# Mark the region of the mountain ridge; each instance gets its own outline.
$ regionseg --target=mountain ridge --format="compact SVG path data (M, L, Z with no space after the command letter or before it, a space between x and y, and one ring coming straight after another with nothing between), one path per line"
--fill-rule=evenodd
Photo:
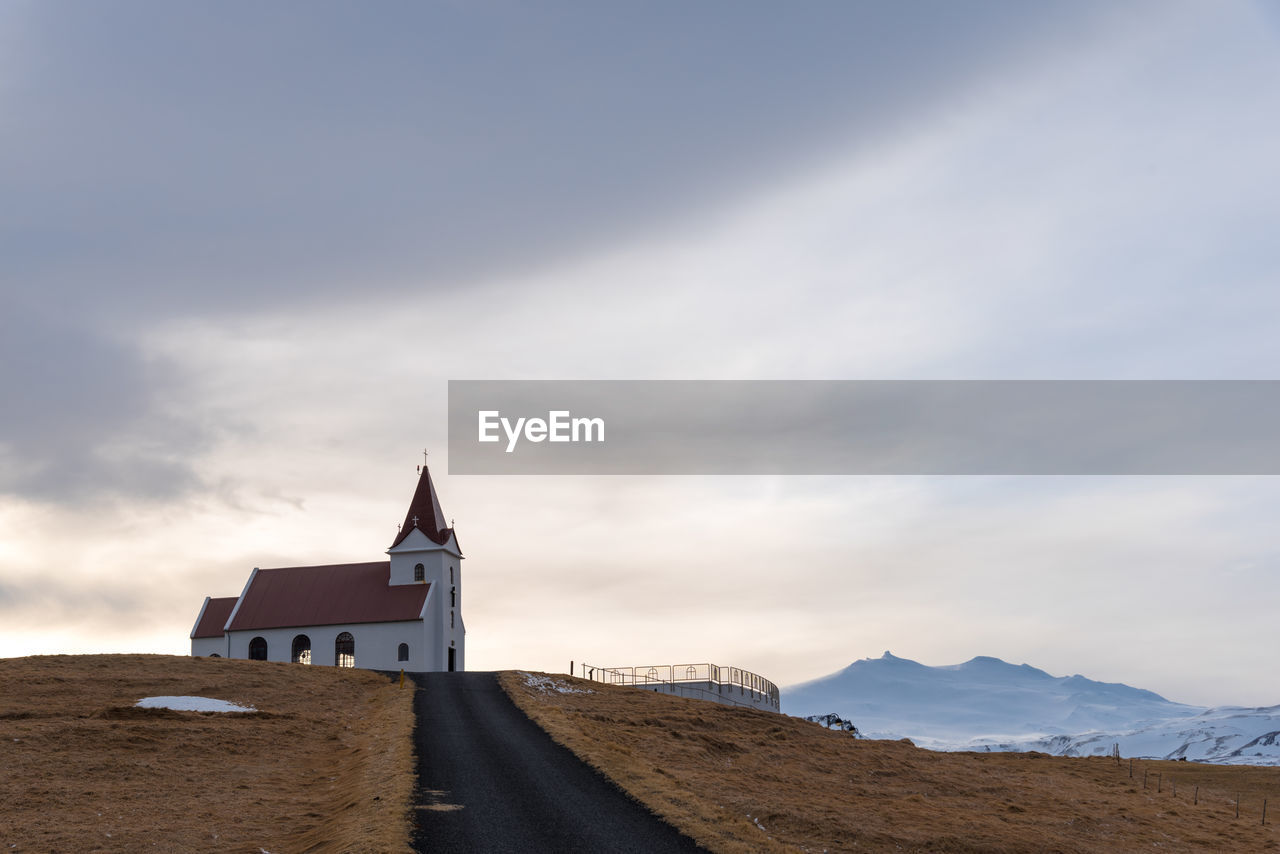
M977 656L959 664L930 666L886 652L879 658L861 658L839 671L782 690L783 712L800 716L835 714L854 723L867 738L909 738L921 746L939 750L1041 751L1058 755L1078 756L1110 753L1117 743L1124 755L1244 764L1280 764L1280 707L1196 706L1174 702L1150 690L1090 679L1080 674L1058 677L1026 663L1016 665L991 656Z

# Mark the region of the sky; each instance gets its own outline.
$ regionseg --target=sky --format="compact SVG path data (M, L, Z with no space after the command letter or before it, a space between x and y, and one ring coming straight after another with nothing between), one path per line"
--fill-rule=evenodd
M884 652L941 665L981 655L1140 686L1187 704L1280 704L1272 627L1280 602L1279 482L1272 477L449 476L446 442L447 381L468 379L1276 379L1280 210L1280 13L1273 4L1233 0L1156 2L506 3L117 3L93 6L6 0L0 13L0 655L125 651L183 654L203 596L238 595L251 568L380 560L405 512L424 450L464 551L467 668L567 670L569 660L614 665L713 661L748 668L785 687Z

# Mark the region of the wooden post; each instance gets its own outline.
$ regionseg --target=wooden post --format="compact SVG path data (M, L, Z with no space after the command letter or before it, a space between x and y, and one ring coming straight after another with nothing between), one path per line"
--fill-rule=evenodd
M405 672L403 668L400 671L399 682L399 686L402 690L405 680Z
M1157 774L1157 791L1158 793L1162 791L1162 772Z
M1133 761L1132 756L1129 761L1129 777L1133 779Z
M1148 772L1145 768L1144 771L1143 786L1144 790L1148 788Z
M1193 804L1198 805L1198 784L1194 791L1194 795Z
M1239 819L1239 809L1240 795L1238 792L1235 805L1235 817Z
M575 661L571 660L570 665L569 675L572 676L574 675L574 662Z
M1266 819L1267 799L1264 798L1262 808L1262 815L1261 824L1264 825L1266 824Z
M1176 778L1171 778L1172 792L1172 796L1176 799Z

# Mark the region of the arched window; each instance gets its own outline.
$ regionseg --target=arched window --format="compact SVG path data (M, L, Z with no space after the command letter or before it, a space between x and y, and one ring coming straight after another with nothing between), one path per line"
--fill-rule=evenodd
M209 657L214 658L220 658L221 656L217 653L213 653L209 655Z
M293 638L291 658L292 662L301 664L310 665L312 660L311 653L311 642L309 637L303 633Z
M352 634L348 632L342 632L337 637L335 643L335 665L339 667L355 667L355 642Z
M425 569L423 564L417 563L414 569L414 581L424 581L425 577Z
M403 662L407 662L409 659L409 648L407 643L400 643L398 649L398 661Z
M249 644L249 660L267 661L268 657L268 647L267 642L263 637L259 636L253 638Z

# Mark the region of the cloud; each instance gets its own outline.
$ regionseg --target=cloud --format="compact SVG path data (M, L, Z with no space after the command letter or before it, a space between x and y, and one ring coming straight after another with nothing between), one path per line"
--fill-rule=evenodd
M105 495L147 499L173 498L197 482L186 459L205 446L206 431L165 407L165 398L174 380L162 364L147 362L136 349L80 322L52 319L12 305L0 315L0 393L5 401L0 416L0 491L40 501L77 501Z
M23 623L47 652L134 643L138 624L169 640L141 648L179 651L203 594L234 595L252 566L378 558L404 512L418 447L442 443L447 378L840 378L1251 377L1275 364L1274 242L1273 96L1256 85L1274 76L1274 33L1250 6L1139 5L1099 15L1072 5L840 4L812 13L687 4L622 11L418 6L376 17L347 7L121 5L72 13L48 3L22 6L22 37L4 57L0 98L16 132L0 141L4 400L1 470L13 499L1 507L5 627ZM472 666L560 667L584 654L606 665L691 656L739 663L784 684L885 650L941 664L984 653L1146 686L1185 700L1243 700L1265 666L1273 599L1272 487L1186 481L820 479L445 479L439 490L468 552L467 618ZM87 629L36 580L50 573L71 580L86 607L100 592L111 616ZM115 501L91 526L65 512L83 491L174 500ZM115 591L165 589L163 602Z
M821 159L873 141L1033 44L1077 34L1100 13L1092 4L1059 11L997 3L905 7L835 3L787 11L714 4L649 6L622 14L617 8L408 4L374 15L340 4L218 6L133 2L76 11L35 3L21 8L22 45L11 66L5 113L22 132L0 141L0 175L7 201L0 225L4 277L69 308L123 319L279 307L372 290L440 290L619 240L639 230L706 212Z

